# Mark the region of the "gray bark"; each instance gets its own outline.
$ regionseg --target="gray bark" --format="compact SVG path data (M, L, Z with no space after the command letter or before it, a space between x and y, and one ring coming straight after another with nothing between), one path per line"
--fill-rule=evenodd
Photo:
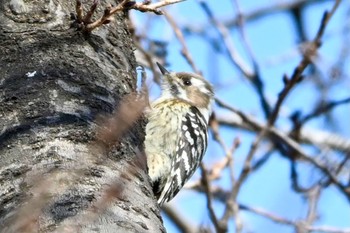
M56 0L38 1L7 0L1 1L0 14L0 232L165 232L145 171L144 158L135 152L143 150L144 128L144 121L140 120L110 149L104 150L96 146L96 133L102 126L96 120L97 116L110 114L117 109L123 96L134 91L136 87L136 64L133 53L132 39L125 22L126 14L120 12L112 24L99 28L90 35L85 35L71 26L70 13L75 11L75 1L60 1ZM97 14L101 15L106 2L101 1Z

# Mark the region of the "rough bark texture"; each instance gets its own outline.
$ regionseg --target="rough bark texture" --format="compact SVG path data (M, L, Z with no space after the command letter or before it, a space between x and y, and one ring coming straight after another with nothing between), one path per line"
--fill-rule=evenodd
M164 232L158 208L153 198L144 166L136 166L139 162L135 151L143 149L143 124L141 120L107 153L95 146L96 131L101 126L96 123L96 116L113 113L123 96L134 91L136 84L135 62L131 37L126 27L124 12L118 15L114 23L96 30L92 35L86 36L71 26L70 13L75 11L75 1L42 0L38 1L4 0L0 6L0 232ZM101 14L105 2L101 2L98 14Z

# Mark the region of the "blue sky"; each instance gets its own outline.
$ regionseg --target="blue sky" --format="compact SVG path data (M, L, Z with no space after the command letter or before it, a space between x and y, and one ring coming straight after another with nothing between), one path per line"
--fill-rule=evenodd
M265 84L265 93L271 104L275 103L278 94L283 86L282 78L283 74L291 74L300 60L298 52L298 40L291 16L286 13L276 13L245 24L246 35L261 70L261 76ZM289 168L289 162L275 152L268 162L257 172L250 176L240 191L238 198L240 203L254 207L258 207L275 214L292 220L302 218L306 215L307 205L305 198L291 191ZM252 86L228 60L224 54L217 53L209 43L196 35L186 36L186 42L196 64L202 71L204 76L216 86L216 96L238 109L254 116L258 119L264 120L257 96ZM344 1L327 28L323 45L319 51L320 59L316 62L321 68L325 79L329 79L328 69L339 56L342 42L340 38L345 22L350 26L349 19L345 17L350 2ZM320 215L316 225L325 225L350 228L350 213L349 202L333 187L328 187L321 195L319 209ZM290 93L280 113L281 119L277 121L277 126L288 129L291 125L288 116L296 110L300 110L305 114L312 111L316 97L320 95L319 89L307 77L301 84ZM149 30L149 35L155 39L169 41L168 53L169 70L178 71L191 71L190 67L180 53L181 48L170 27L165 20L159 17L154 22ZM184 190L172 201L178 208L185 218L197 225L207 225L211 222L208 216L205 197L191 191ZM189 24L194 26L209 25L207 18L201 9L197 1L190 0L166 8L180 26ZM275 232L294 232L292 228L276 224L257 215L242 211L241 216L246 227L244 232L270 233ZM229 146L235 137L239 137L242 141L241 145L235 153L235 171L237 176L255 135L234 129L222 128L221 133ZM346 137L350 137L350 124L346 123L350 114L349 106L337 108L333 114L337 122L333 128L325 123L325 118L321 117L310 122L307 126L335 132ZM331 9L333 1L322 1L324 2L311 5L303 13L306 31L309 39L314 38L324 11ZM237 14L233 1L227 0L218 1L208 0L208 3L218 20L226 20ZM338 100L349 96L349 78L339 81L332 86L327 94L327 99ZM282 2L277 0L240 0L239 4L243 13ZM223 152L216 142L211 141L204 162L209 165L223 157ZM237 49L247 64L251 64L242 43L241 38L237 30L231 30L230 35ZM299 168L302 180L306 184L311 182L320 174L304 165ZM142 26L142 21L146 16L139 13L134 13L138 28ZM165 225L169 233L178 232L166 218ZM205 31L213 38L217 38L217 33L212 27L208 26ZM223 206L219 203L215 203L218 216L222 214ZM229 179L224 176L220 183L228 189ZM158 88L153 84L152 89L152 96L156 97L159 92ZM214 107L219 114L229 114L228 112ZM199 174L195 173L193 180L198 179ZM234 228L231 222L230 232L234 232ZM261 156L258 150L257 157Z

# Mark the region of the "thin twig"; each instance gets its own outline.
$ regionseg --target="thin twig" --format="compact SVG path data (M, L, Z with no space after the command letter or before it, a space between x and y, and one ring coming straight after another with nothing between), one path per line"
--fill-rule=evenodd
M222 225L217 217L213 208L213 206L212 199L213 201L212 193L207 175L207 172L203 164L201 162L200 166L202 173L202 182L205 192L207 199L207 207L209 212L210 218L212 221L216 230L216 232L221 233L227 232L227 225Z
M173 205L167 203L161 207L164 212L172 221L178 229L180 232L187 233L194 233L199 231L193 227L193 223L190 222L179 213Z
M291 90L297 83L301 81L301 75L304 70L311 62L310 58L317 50L321 45L320 41L326 26L339 4L341 0L337 0L330 13L325 12L319 29L314 41L310 43L309 52L304 56L302 60L294 71L293 75L289 80L287 76L284 77L285 86L281 92L273 110L269 118L266 126L258 135L252 144L249 152L245 160L244 164L243 169L235 185L235 189L233 193L233 199L235 199L242 184L248 175L250 171L250 164L253 157L260 143L271 126L273 126L278 116L282 104L287 96ZM304 153L302 153L303 158L307 160L324 172L327 176L328 175L333 182L344 191L344 188L324 165L320 164L317 160L311 158Z
M330 101L327 103L319 105L314 111L305 116L300 120L300 124L303 124L312 119L319 116L324 113L327 112L331 111L332 109L341 105L350 103L350 97L344 99L336 101Z
M238 195L238 190L242 183L245 179L249 173L250 169L251 169L249 161L251 161L253 154L257 148L257 144L259 144L262 139L270 132L277 138L282 141L286 144L298 154L302 160L309 162L325 174L330 180L334 184L340 189L345 196L350 196L350 190L348 190L339 182L334 174L328 169L326 165L322 164L321 162L305 153L298 143L296 142L288 136L271 126L269 127L265 126L261 131L253 143L244 164L244 167L240 176L242 176L236 183L236 190L234 196ZM246 115L230 106L217 99L216 98L216 102L221 106L231 110L240 115L247 122L248 122L254 126L256 126L252 120L246 117Z
M243 14L240 9L240 4L239 6L238 0L234 0L234 4L237 10L238 26L239 31L242 39L242 43L246 50L249 56L252 63L254 76L251 79L252 83L256 89L262 108L266 118L268 118L270 114L271 108L264 94L263 85L263 83L261 79L259 66L250 44L249 44L244 25L244 18Z
M291 226L295 226L296 222L292 220L278 216L263 209L259 208L251 207L246 205L240 204L240 209L243 210L251 212L258 215L266 218L277 223ZM306 226L306 231L311 231L329 233L350 233L350 229L346 228L343 229L325 226Z
M299 142L316 146L318 145L327 147L336 150L349 153L350 151L350 140L334 133L329 132L308 127L303 127L299 135ZM248 115L241 111L230 106L229 106L235 114L234 115L220 116L222 115L217 116L217 120L219 124L231 127L236 127L247 131L254 132L261 131L266 124L257 120L253 117ZM271 127L268 135L273 134L278 131L282 137L289 137L287 131L282 129L276 129L275 127Z
M241 210L242 210L250 211L251 212L267 218L275 222L288 225L292 225L293 226L295 224L294 221L290 220L287 219L276 215L260 208L245 206L247 205L240 204L239 206Z
M231 29L235 27L239 26L242 19L246 22L252 22L260 19L268 15L271 15L276 13L287 12L297 8L303 8L316 3L316 4L321 2L318 0L296 0L292 1L277 1L272 4L268 4L267 6L263 6L259 8L251 10L252 11L242 13L242 15L237 15L237 16L223 21L223 23L227 28ZM194 34L199 35L204 35L207 31L208 25L206 24L198 25L198 22L194 25L189 22L182 28L185 30ZM333 0L324 0L324 2L329 1L335 1Z
M320 185L316 185L313 189L309 190L309 192L305 195L307 195L308 207L307 215L304 221L303 220L303 224L301 224L303 229L301 230L305 231L305 227L312 226L315 221L316 221L318 216L317 215L318 202L319 202L320 195L322 188Z
M146 1L138 3L137 3L130 8L137 10L138 10L142 12L153 12L156 14L163 14L163 12L157 9L168 5L169 5L185 1L187 0L166 0L160 1L152 4L148 4L151 2L146 0Z
M100 18L93 22L90 20L95 12L96 8L97 8L98 0L95 0L84 18L83 13L83 9L82 5L81 0L76 0L76 8L77 18L78 22L82 24L84 32L90 32L104 24L107 24L112 21L112 16L118 12L124 11L132 9L137 10L143 12L152 12L161 16L162 12L159 8L169 5L181 2L186 0L165 0L155 3L151 4L151 1L147 0L142 2L137 2L130 0L124 0L114 7L110 6L110 5L105 8L104 13Z
M123 1L119 3L116 7L113 7L109 6L105 8L103 16L99 18L99 19L92 23L88 23L85 28L85 31L90 32L94 29L102 25L110 22L111 18L110 18L112 15L125 9L126 4L128 4L130 0L123 0Z
M199 0L200 5L212 23L218 31L227 51L228 55L230 59L233 63L245 76L246 77L251 80L255 75L254 73L249 66L245 63L243 59L238 53L235 49L233 42L230 37L228 29L220 22L216 20L211 10L205 1Z
M172 16L165 11L163 11L163 13L165 17L173 29L174 32L178 40L182 47L181 52L181 53L186 60L192 68L195 73L200 74L201 74L200 70L197 68L195 64L187 46L186 43L185 39L181 30L176 23Z
M286 74L283 78L285 85L283 89L279 94L279 96L274 108L269 119L268 124L269 126L273 125L276 120L283 102L293 87L303 79L302 74L305 69L312 61L312 57L316 54L317 50L321 45L321 38L329 21L330 20L341 1L342 0L337 0L333 6L330 12L325 12L322 19L319 29L316 36L315 36L314 40L309 43L305 53L302 60L299 64L295 69L290 79Z

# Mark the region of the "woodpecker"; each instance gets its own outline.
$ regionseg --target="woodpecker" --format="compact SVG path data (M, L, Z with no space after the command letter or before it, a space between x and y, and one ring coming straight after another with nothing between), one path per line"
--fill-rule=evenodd
M150 109L147 114L148 122L146 126L145 147L145 151L147 158L148 175L150 176L154 193L158 200L158 204L160 205L171 200L191 177L198 167L206 150L208 141L208 123L211 112L211 106L214 96L213 88L209 82L199 75L185 72L169 72L161 65L157 63L160 70L163 75L161 85L161 96L151 104Z

